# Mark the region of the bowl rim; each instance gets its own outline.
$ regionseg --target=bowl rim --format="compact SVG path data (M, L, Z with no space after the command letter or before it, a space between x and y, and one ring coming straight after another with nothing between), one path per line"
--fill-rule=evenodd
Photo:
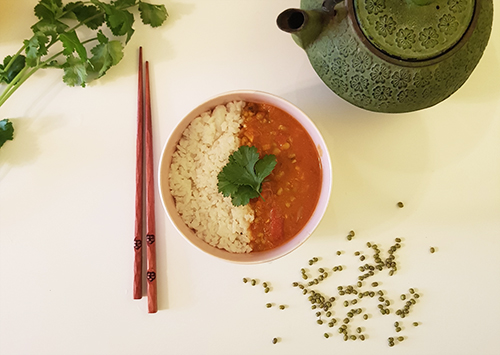
M186 114L177 124L168 137L163 146L158 167L158 185L161 202L166 213L174 227L181 236L198 250L222 260L239 264L257 264L269 262L281 258L295 250L308 240L324 216L329 202L332 186L332 169L330 156L325 142L321 133L315 124L305 113L292 103L281 97L264 91L254 90L234 90L221 93L211 97L198 105ZM297 235L280 246L266 251L245 253L232 253L213 246L198 237L194 233L182 220L175 206L175 201L170 192L169 175L172 155L176 148L181 135L194 118L218 105L224 105L233 101L250 101L260 103L268 103L285 111L297 120L306 130L317 147L322 167L322 184L319 198L315 209L310 219ZM296 238L296 236L305 233L302 238Z

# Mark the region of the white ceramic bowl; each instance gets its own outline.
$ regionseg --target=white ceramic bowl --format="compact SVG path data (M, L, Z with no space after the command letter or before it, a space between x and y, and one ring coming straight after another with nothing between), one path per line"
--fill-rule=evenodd
M324 215L330 196L332 179L330 158L324 141L320 133L312 121L298 108L284 99L268 93L256 91L232 91L214 97L201 104L190 112L177 126L171 134L165 145L161 156L159 168L159 189L163 205L171 221L181 235L190 243L202 251L221 259L232 262L247 264L268 262L284 256L297 248L307 240L315 229ZM193 119L197 117L202 113L212 109L218 105L240 100L259 103L267 103L285 111L302 124L309 134L317 147L322 166L322 182L321 191L318 203L314 212L310 219L304 227L298 234L281 246L267 251L238 254L219 249L210 245L196 236L194 232L184 223L176 209L174 199L171 194L169 183L169 175L172 156L183 132Z

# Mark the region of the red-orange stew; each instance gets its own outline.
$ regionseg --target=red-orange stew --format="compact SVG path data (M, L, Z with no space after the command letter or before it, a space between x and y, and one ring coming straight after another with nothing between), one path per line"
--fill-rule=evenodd
M251 234L251 246L254 251L262 251L274 248L284 243L298 233L305 225L313 213L319 198L322 180L322 169L318 151L312 139L299 122L287 113L273 106L266 104L247 103L243 110L244 123L240 138L243 145L256 146L261 157L267 154L274 154L277 159L277 165L262 185L262 198L255 198L250 201L250 205L255 213L255 218L250 228Z

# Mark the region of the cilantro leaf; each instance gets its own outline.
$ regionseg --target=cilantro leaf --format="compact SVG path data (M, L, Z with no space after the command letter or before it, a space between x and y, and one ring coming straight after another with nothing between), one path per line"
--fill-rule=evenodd
M270 174L276 165L277 164L276 157L273 155L265 155L263 158L258 161L255 165L255 170L257 177L261 183L262 182L263 182L266 177Z
M152 27L157 27L161 26L166 19L168 15L167 11L164 5L155 5L147 3L141 1L138 8L140 13L140 16L144 24L148 24Z
M34 10L35 14L40 20L44 20L53 21L61 15L63 10L62 1L60 0L40 0L38 4L35 6Z
M239 185L249 185L256 189L258 188L255 173L253 169L254 165L258 161L259 157L257 151L246 149L240 146L240 149L234 152L229 158L229 162L222 170L232 183ZM243 147L250 148L245 146Z
M67 4L64 9L67 12L66 17L70 17L74 16L78 21L84 24L89 28L95 30L99 28L103 24L105 20L104 14L94 5L85 5L80 1Z
M8 140L12 140L14 131L13 124L7 119L2 119L4 120L0 120L0 147L2 147L4 143Z
M119 7L123 6L128 7L132 6L136 4L137 0L116 0L112 3L116 6Z
M223 170L219 173L218 178L219 179L218 186L219 192L221 192L222 193L224 197L228 197L234 194L238 191L238 185L232 183L226 175L226 172Z
M77 10L78 12L78 8L85 6L82 1L78 1L74 2L70 2L65 5L63 9L63 16L61 17L73 19L77 19L76 12Z
M229 157L229 161L224 167L218 175L218 191L222 193L225 197L231 196L233 205L237 206L242 205L246 205L250 199L260 196L261 189L261 185L264 180L272 171L276 164L276 157L273 155L266 155L261 160L256 147L242 146Z
M63 45L63 54L66 56L71 55L75 50L83 62L87 60L87 53L86 49L80 41L75 31L74 30L69 32L64 32L60 34L60 39Z
M67 57L67 61L61 66L64 70L63 81L65 83L69 86L81 86L85 88L88 74L87 73L86 63L81 58L77 58L71 55Z
M10 55L4 58L3 64L4 65L0 64L0 82L11 83L12 81L23 68L25 67L26 63L25 64L26 59L24 55L20 55L13 59ZM13 60L12 64L10 62Z
M42 33L48 37L49 35L52 39L52 42L56 42L58 34L62 32L69 27L69 26L60 21L54 21L40 20L31 27L33 33Z
M247 185L243 185L238 187L237 193L233 194L231 197L232 204L235 206L239 206L249 204L250 200L254 198L259 197L260 193L255 190L251 187Z
M104 10L106 14L105 19L107 25L115 36L122 36L127 35L126 42L127 44L134 32L133 25L135 20L133 14L126 10L123 10L113 6L107 4L102 3L100 4Z
M123 51L124 48L121 42L116 40L110 41L101 32L97 35L100 43L90 50L93 55L90 59L90 62L92 66L92 71L97 73L98 78L102 76L106 73L108 69L117 64L118 64L123 57L124 56Z
M48 37L44 33L40 32L36 32L33 37L29 40L25 40L24 43L26 47L25 49L26 57L26 64L31 67L36 66L38 61L42 56L47 54L47 49Z

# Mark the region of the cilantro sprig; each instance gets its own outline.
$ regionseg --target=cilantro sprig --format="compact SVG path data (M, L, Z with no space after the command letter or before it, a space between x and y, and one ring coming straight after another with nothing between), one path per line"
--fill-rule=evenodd
M13 127L12 122L6 119L2 119L4 120L0 120L0 147L8 140L12 140L14 131Z
M262 183L267 176L272 172L277 163L275 155L266 155L259 159L259 155L256 147L242 146L229 157L229 161L224 167L218 175L218 191L226 197L231 196L231 200L234 206L247 205L252 198L261 197Z
M87 83L105 75L110 68L118 64L123 57L123 51L125 46L130 40L135 30L133 26L135 21L134 10L138 12L143 24L157 27L163 24L168 15L164 5L153 5L141 0L114 0L106 2L100 0L80 1L70 2L63 6L62 0L40 0L33 10L38 20L31 28L33 34L31 38L24 40L22 46L17 53L5 57L0 63L0 84L6 85L0 96L0 108L11 95L30 77L40 69L51 68L58 68L63 70L63 82L70 86L78 86L85 87ZM8 123L9 131L13 129L11 121L2 120L4 125ZM86 39L81 38L81 32L87 33L93 33ZM112 36L106 37L105 33L111 32ZM80 30L86 27L85 31Z

